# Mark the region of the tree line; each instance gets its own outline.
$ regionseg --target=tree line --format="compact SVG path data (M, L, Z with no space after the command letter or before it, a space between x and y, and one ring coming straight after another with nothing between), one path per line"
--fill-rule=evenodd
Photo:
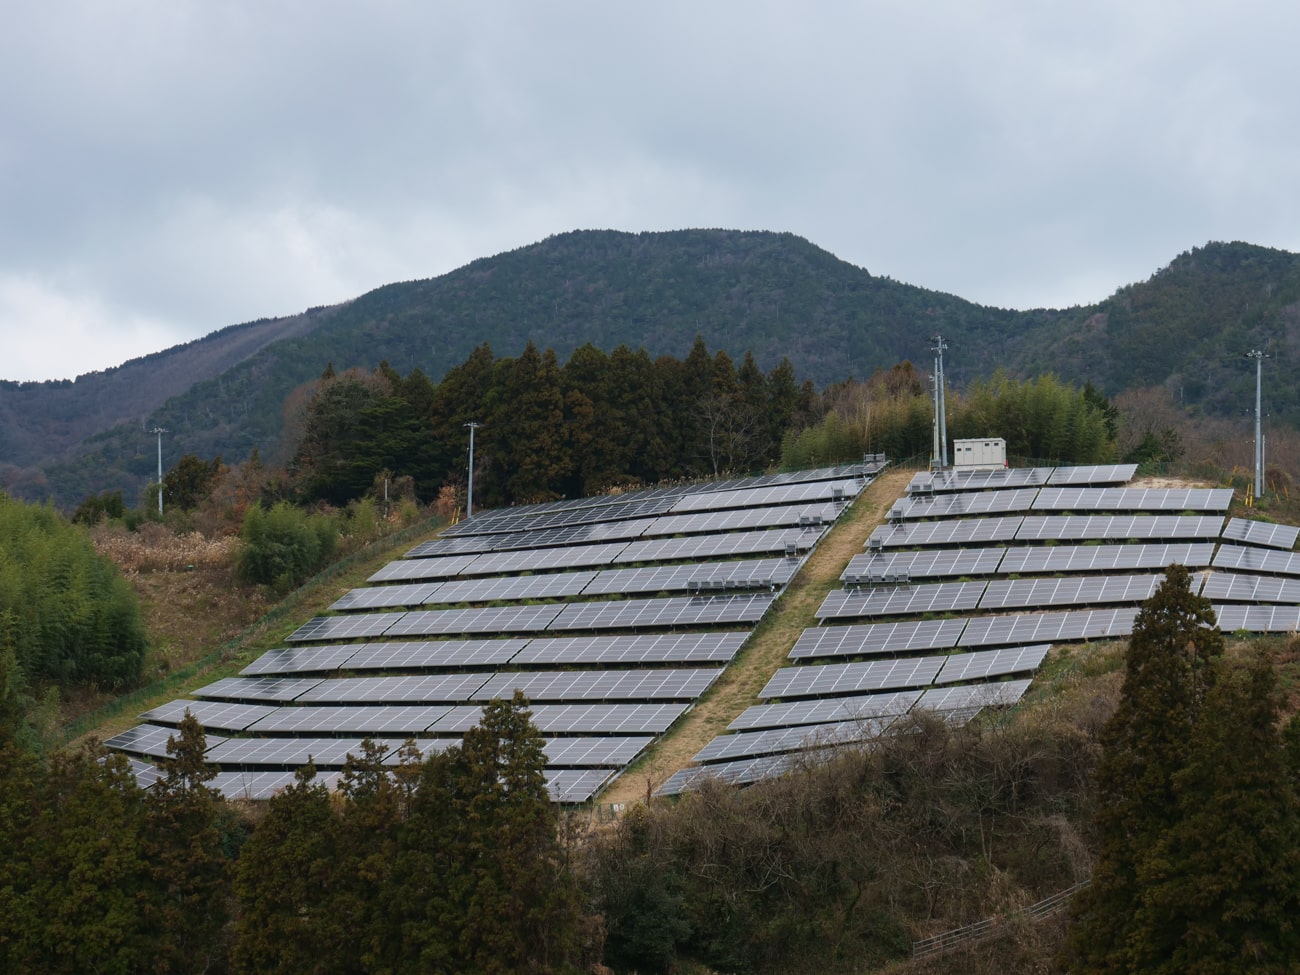
M188 714L171 740L159 780L146 789L138 785L124 757L87 748L42 762L7 737L0 739L0 842L7 854L0 887L0 971L132 973L148 972L467 973L573 972L589 968L600 952L599 926L585 916L583 898L547 792L541 738L519 699L486 705L482 721L458 744L422 760L409 744L395 766L370 742L346 763L336 796L319 783L311 764L300 771L295 782L258 811L227 801L208 786L215 770L203 765L204 734Z

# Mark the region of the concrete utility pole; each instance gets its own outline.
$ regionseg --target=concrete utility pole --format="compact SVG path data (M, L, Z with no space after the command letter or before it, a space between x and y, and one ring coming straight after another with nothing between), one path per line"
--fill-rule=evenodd
M471 517L473 513L474 455L474 446L475 430L481 425L477 422L469 422L463 425L469 428L470 432L469 453L469 465L468 482L467 505L466 518Z
M935 355L935 407L938 448L936 455L941 470L948 468L945 386L943 367L943 353L949 347L939 334L932 339L933 345L931 350Z
M163 512L163 475L162 462L161 435L169 431L160 427L155 427L151 432L157 436L157 464L158 474L157 478L158 492L158 513L161 518Z
M1254 498L1259 499L1263 493L1263 471L1264 461L1263 442L1261 428L1262 406L1262 359L1268 357L1263 351L1253 350L1245 354L1246 358L1255 358L1257 369L1256 398L1255 407L1255 429L1254 452L1255 469Z

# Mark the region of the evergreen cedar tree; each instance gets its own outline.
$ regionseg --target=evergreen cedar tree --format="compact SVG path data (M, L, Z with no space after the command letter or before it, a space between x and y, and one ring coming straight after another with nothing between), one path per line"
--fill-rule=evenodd
M370 743L348 761L340 785L341 802L333 802L308 765L292 785L270 801L267 814L242 851L235 886L240 908L233 951L235 971L443 973L539 973L568 970L598 946L584 944L580 892L560 839L545 779L542 738L532 723L523 697L487 704L480 724L466 733L462 743L421 761L413 746L403 749L395 770L386 765L384 750Z
M1280 703L1271 664L1260 655L1244 668L1230 666L1223 658L1224 642L1208 600L1192 594L1188 569L1175 564L1135 620L1119 707L1102 730L1103 755L1096 776L1098 855L1091 886L1077 894L1072 909L1074 920L1063 958L1072 973L1234 973L1295 971L1300 963L1300 870L1296 794L1278 721Z

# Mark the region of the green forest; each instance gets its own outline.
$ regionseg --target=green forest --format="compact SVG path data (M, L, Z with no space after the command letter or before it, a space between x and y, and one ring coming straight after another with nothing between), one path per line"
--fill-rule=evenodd
M1211 243L1179 255L1146 281L1124 286L1093 304L1069 309L1016 311L981 307L958 297L905 284L851 265L793 235L693 229L670 233L574 232L478 261L436 279L389 284L340 305L219 330L208 338L69 383L0 383L0 489L32 501L51 498L67 509L89 494L120 490L131 498L154 474L153 440L143 433L158 426L170 431L167 450L240 463L255 451L272 463L285 461L296 445L295 417L283 409L287 397L334 365L371 372L384 362L404 377L417 370L434 379L460 366L483 344L511 360L523 359L528 348L553 349L561 362L585 348L643 350L650 360L689 355L694 336L737 357L748 351L765 376L787 359L798 377L822 391L851 377L861 381L901 360L922 363L936 333L950 342L947 375L958 393L990 380L999 369L1018 382L1051 372L1067 385L1091 385L1109 400L1144 392L1168 395L1189 418L1238 419L1253 403L1254 371L1243 355L1252 348L1264 351L1265 410L1278 431L1300 428L1300 391L1285 381L1300 343L1300 258L1287 252L1240 243Z

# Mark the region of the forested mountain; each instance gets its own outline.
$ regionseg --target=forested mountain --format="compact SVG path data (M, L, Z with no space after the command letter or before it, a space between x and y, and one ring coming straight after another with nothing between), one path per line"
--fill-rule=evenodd
M868 273L789 233L692 230L667 233L573 232L468 265L436 279L387 285L347 303L300 316L222 330L206 339L70 383L0 384L0 486L17 495L72 504L94 491L139 488L155 466L153 425L170 430L171 452L240 460L256 447L267 457L284 457L279 441L287 395L328 368L372 368L384 361L401 374L417 367L436 381L484 342L499 356L518 356L530 342L563 358L587 342L610 352L621 344L658 355L686 356L696 336L738 361L749 351L765 372L787 356L798 378L820 386L908 359L928 364L930 337L941 332L950 343L946 373L957 386L1002 367L1016 377L1051 371L1072 382L1090 381L1108 396L1134 386L1168 384L1188 403L1228 415L1253 404L1253 372L1240 356L1251 348L1266 348L1274 355L1267 368L1282 375L1295 351L1300 277L1296 255L1242 244L1212 244L1181 256L1146 283L1131 285L1095 306L1021 312L989 308ZM1267 408L1275 421L1300 422L1300 393L1273 383Z

